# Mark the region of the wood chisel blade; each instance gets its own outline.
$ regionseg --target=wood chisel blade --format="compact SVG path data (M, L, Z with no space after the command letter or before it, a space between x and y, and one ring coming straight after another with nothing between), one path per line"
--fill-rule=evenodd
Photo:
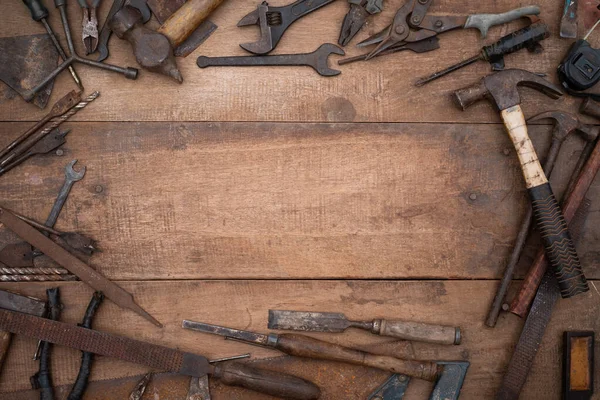
M70 272L79 277L81 281L87 284L96 290L103 292L106 297L121 307L129 309L135 312L159 327L163 327L160 323L135 302L132 295L128 292L96 271L88 265L58 245L31 226L10 212L0 207L0 222L24 240L36 248Z
M310 312L281 310L269 310L268 327L270 329L302 331L324 332L337 333L344 332L351 324L344 314L340 313L324 312Z

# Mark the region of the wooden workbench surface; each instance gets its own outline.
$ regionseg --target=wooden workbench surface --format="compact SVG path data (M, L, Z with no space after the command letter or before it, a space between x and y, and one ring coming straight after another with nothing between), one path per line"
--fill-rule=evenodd
M520 23L494 28L484 42L475 30L458 30L440 36L441 49L425 54L401 53L368 62L342 66L340 77L322 78L309 68L196 68L197 55L244 55L238 44L257 39L257 28L236 28L235 23L256 6L257 0L227 0L210 18L220 27L199 50L179 62L184 84L142 70L137 81L77 64L87 93L98 89L102 96L63 126L71 129L62 157L54 154L38 157L0 178L1 205L44 221L64 180L63 167L73 158L88 169L84 180L76 183L56 226L60 230L78 230L98 240L102 250L90 262L95 268L130 291L145 309L166 325L162 330L107 301L100 309L95 328L215 357L250 352L260 365L300 375L320 385L325 400L363 400L389 375L380 371L325 362L295 360L278 353L180 329L182 318L265 332L268 308L343 312L355 319L388 318L458 325L463 329L463 345L450 347L394 341L359 331L314 336L339 343L406 357L436 360L469 360L471 364L460 399L491 399L498 387L523 323L513 315L503 315L495 329L486 328L483 322L528 202L517 159L497 114L485 101L462 113L452 102L449 94L489 73L489 63L476 64L420 89L411 85L415 79L477 53L479 48L515 29ZM600 330L600 184L597 180L587 196L594 201L578 250L592 289L587 294L558 303L522 397L528 399L560 399L561 335L564 330ZM336 43L347 2L340 0L293 24L274 53L310 52L325 42ZM570 43L557 38L562 3L541 0L542 16L554 35L543 43L545 51L535 56L524 51L507 57L507 65L544 73L555 81L555 68ZM30 388L29 378L38 367L31 359L36 341L17 336L0 377L0 393ZM0 144L4 145L46 113L0 89ZM44 32L19 1L5 3L0 19L0 37ZM507 0L468 2L437 0L430 12L452 14L500 12L530 3ZM62 321L78 323L93 291L79 282L59 284L65 306ZM556 101L525 87L522 105L528 117L551 108L575 112L580 101L569 97ZM73 383L79 364L80 352L57 347L53 354L53 380L58 386ZM574 136L565 143L552 184L561 194L584 143ZM91 376L94 381L144 373L146 368L100 357ZM403 1L387 0L384 13L371 20L357 38L361 40L385 26ZM213 399L265 399L269 397L211 382ZM128 42L112 38L110 63L136 67ZM540 154L548 150L551 125L534 125L529 132ZM0 288L43 298L48 283L4 284ZM69 0L69 14L76 44L80 50L80 11L75 0ZM58 77L50 104L75 86L67 72ZM521 279L536 253L537 241L529 242L516 276ZM432 385L414 381L406 399L426 399ZM57 12L51 7L51 25L62 32ZM102 22L112 2L106 0L98 13ZM346 50L349 55L360 54L355 41ZM12 240L6 232L0 232L0 240ZM289 1L273 0L275 6ZM330 65L337 68L336 55Z

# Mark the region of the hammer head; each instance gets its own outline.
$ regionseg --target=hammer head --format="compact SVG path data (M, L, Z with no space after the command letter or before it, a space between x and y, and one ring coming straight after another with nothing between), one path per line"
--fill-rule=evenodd
M493 100L501 112L502 111L516 105L520 104L520 98L517 86L527 86L542 92L552 98L558 98L563 94L560 88L535 74L528 71L517 69L507 69L487 76L478 84L459 90L454 93L455 99L460 107L464 110L474 103L484 98L489 98Z
M555 139L562 141L569 135L574 132L578 133L587 141L592 141L597 138L600 130L600 127L583 124L581 123L576 115L561 111L546 111L528 119L528 122L535 122L544 119L550 119L554 120L555 128L553 135Z

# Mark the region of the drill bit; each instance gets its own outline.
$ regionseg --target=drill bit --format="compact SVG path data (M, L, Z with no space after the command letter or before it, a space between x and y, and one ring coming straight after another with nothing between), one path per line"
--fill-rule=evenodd
M70 274L69 271L63 268L37 267L20 267L16 268L0 266L0 274L7 275L66 275Z

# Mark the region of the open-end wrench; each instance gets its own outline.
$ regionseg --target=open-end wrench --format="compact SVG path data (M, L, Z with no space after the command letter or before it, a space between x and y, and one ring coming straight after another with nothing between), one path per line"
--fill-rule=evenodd
M309 66L316 70L321 76L335 76L341 73L341 71L329 68L328 63L328 58L330 54L346 55L344 51L336 45L327 43L322 45L312 53L306 53L268 56L242 56L220 57L210 57L202 56L198 57L197 62L198 67L203 68L211 66Z
M65 181L53 206L49 216L45 223L46 226L52 228L56 223L59 215L75 182L82 180L86 172L86 167L83 167L79 173L72 168L77 162L77 160L72 160L65 168Z

